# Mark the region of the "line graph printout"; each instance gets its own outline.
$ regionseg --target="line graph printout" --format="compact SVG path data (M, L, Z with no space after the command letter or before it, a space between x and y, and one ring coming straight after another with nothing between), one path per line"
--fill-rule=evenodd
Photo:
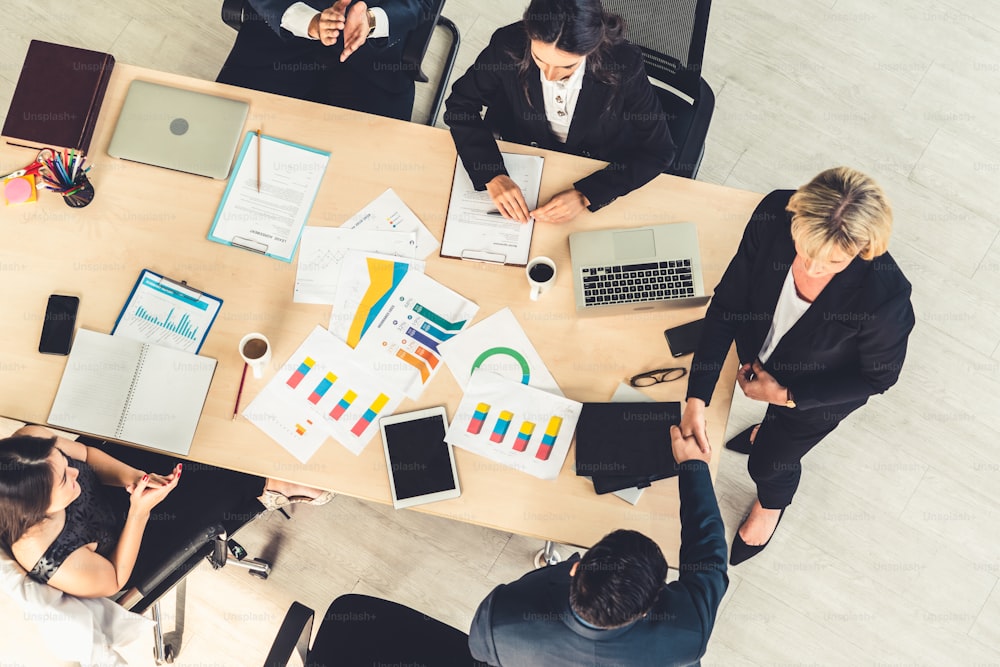
M379 374L403 389L408 397L418 398L425 387L443 365L439 345L457 334L468 325L478 310L478 305L446 287L422 273L408 272L381 306L356 348Z
M331 436L355 455L360 454L378 430L378 417L392 414L403 397L402 391L389 386L358 358L358 354L318 325L242 414L302 462L306 462L318 449L327 436ZM323 437L317 437L315 431L320 431Z

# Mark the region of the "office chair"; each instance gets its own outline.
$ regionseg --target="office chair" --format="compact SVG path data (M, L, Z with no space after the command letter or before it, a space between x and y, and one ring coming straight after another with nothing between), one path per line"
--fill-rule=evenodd
M434 7L421 17L420 21L407 37L402 58L402 70L408 72L415 82L428 83L430 78L422 71L422 64L436 27L440 26L450 33L450 44L441 75L436 88L429 116L425 124L434 126L444 101L447 87L456 59L461 40L458 28L454 22L441 14L445 0L435 0ZM245 0L222 0L221 15L223 22L238 32L251 10Z
M348 594L336 598L326 612L311 649L308 644L311 635L314 610L294 601L287 613L265 662L265 667L284 667L295 649L303 664L330 667L368 667L379 664L392 665L426 665L456 667L486 665L471 658L468 647L468 636L463 632L406 606L366 595Z
M606 11L620 15L625 20L629 41L641 48L647 72L667 116L670 131L677 148L675 160L665 173L695 179L704 154L705 140L715 104L714 92L701 75L711 0L602 0Z

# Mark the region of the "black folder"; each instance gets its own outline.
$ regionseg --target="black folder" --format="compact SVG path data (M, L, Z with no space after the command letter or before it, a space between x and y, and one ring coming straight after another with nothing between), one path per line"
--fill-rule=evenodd
M592 477L596 493L601 494L633 487L645 487L657 480L675 476L678 470L672 454L669 429L671 425L680 424L681 407L679 402L611 402L607 403L584 403L576 430L576 475Z

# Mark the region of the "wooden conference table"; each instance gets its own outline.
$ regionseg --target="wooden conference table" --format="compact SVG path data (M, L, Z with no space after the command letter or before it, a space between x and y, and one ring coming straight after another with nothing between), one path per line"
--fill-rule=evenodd
M206 240L225 182L117 160L106 153L129 81L139 78L251 101L247 127L332 152L331 159L308 225L337 226L391 186L440 240L457 155L448 132L437 129L119 64L114 70L88 158L97 198L85 209L70 209L53 193L40 191L39 202L1 209L0 294L5 320L0 330L0 415L45 424L67 358L38 354L37 345L49 293L75 294L82 298L77 326L108 333L139 272L145 267L218 296L225 303L200 353L220 361L188 459L233 469L305 483L368 500L390 503L385 460L377 437L357 457L330 439L305 465L245 420L232 421L232 410L243 366L236 345L247 332L262 331L273 342L273 365L262 381L248 376L241 405L247 405L316 325L328 323L329 307L291 302L296 266ZM524 269L428 257L427 274L480 304L477 321L509 305L568 398L580 401L607 401L622 380L643 371L691 362L671 359L662 330L701 316L701 309L579 319L575 315L567 235L576 230L690 220L698 223L707 289L712 290L738 245L742 230L760 195L684 179L662 176L595 214L585 213L568 225L536 225L530 254L552 256L559 268L555 287L537 302L529 301ZM676 564L680 538L676 479L656 482L634 507L611 495L596 496L590 483L572 473L573 449L557 481L542 481L456 448L457 465L463 492L461 498L420 507L420 511L557 542L588 546L613 529L634 528L657 540L669 561ZM600 166L592 160L511 145L508 150L545 154L541 201ZM714 473L730 404L737 363L732 356L708 411ZM440 372L418 401L406 400L399 411L444 404L451 417L462 395L450 372ZM0 149L0 174L31 162L34 152L4 144ZM687 383L683 380L645 390L658 401L682 401Z

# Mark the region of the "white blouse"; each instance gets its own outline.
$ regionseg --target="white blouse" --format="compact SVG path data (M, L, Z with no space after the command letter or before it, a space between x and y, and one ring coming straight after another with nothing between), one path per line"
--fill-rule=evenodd
M585 57L575 71L566 79L558 81L549 81L541 71L540 74L545 111L550 130L560 143L566 142L584 76L586 65Z
M758 356L762 364L766 362L784 335L788 332L807 310L811 303L799 297L796 291L793 274L790 267L777 302L770 329Z

